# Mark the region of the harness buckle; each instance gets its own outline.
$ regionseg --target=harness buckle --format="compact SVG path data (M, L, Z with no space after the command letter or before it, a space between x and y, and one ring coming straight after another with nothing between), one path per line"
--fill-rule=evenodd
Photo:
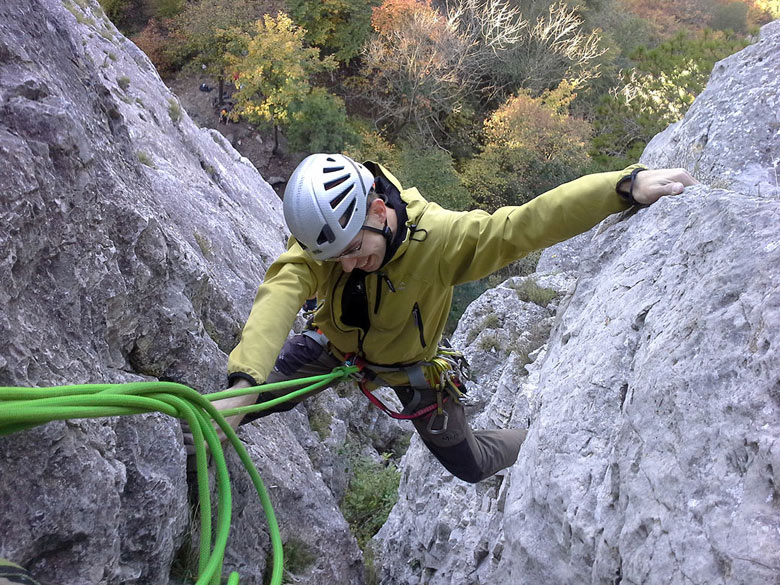
M441 412L435 412L430 416L429 421L427 427L427 431L432 435L438 435L442 434L447 430L448 422L448 414L446 410L442 410ZM443 420L439 426L435 426L435 421L440 418Z

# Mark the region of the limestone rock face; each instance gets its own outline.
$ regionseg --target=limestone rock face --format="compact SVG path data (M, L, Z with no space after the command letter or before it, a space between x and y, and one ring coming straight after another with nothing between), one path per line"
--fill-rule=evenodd
M742 93L719 95L720 110L709 110L711 127L723 133L753 128L756 140L731 149L712 141L700 159L718 163L698 177L704 182L650 207L611 217L576 242L555 246L544 253L537 274L527 278L562 295L543 307L516 296L530 288L516 278L486 293L469 307L455 335L476 369L472 416L475 428L517 426L530 419L529 435L514 466L481 484L469 485L449 476L415 439L404 460L399 502L372 544L380 584L550 584L679 583L776 584L780 578L780 425L780 358L780 199L746 179L745 168L766 168L765 152L779 152L780 134L765 135L764 107L742 108ZM777 75L769 80L763 63L780 55L777 22L763 30L762 42L723 62L715 78L726 89L739 82L743 92L761 92L768 83L766 102L777 99ZM670 151L668 142L651 143L643 158L654 165L687 166L685 138ZM677 127L686 128L693 116L706 128L711 91ZM735 190L718 189L721 168Z
M235 344L259 284L272 260L283 251L286 235L279 198L248 161L240 156L216 131L198 128L160 79L148 59L107 21L96 0L4 0L0 5L0 243L0 386L36 386L163 379L182 382L206 393L224 388L226 355ZM168 583L174 558L191 532L183 445L177 420L152 414L143 416L60 422L0 438L0 555L30 568L42 581L70 585L134 583L152 585ZM328 551L327 559L299 582L356 582L360 552L329 492L290 432L271 428L281 438L272 442L250 432L245 435L253 453L277 484L287 486L283 504L298 515L285 534L295 533L301 547ZM255 507L250 514L237 510L227 565L246 573L243 583L261 583L269 547L264 515ZM238 554L249 541L258 545L250 554ZM295 453L295 467L280 465ZM243 471L234 465L238 485ZM241 492L245 503L256 496Z
M706 88L698 97L683 120L671 126L652 140L641 157L641 162L655 168L674 166L686 167L700 180L721 188L730 189L754 196L777 197L780 192L780 53L780 19L764 26L756 43L716 64Z

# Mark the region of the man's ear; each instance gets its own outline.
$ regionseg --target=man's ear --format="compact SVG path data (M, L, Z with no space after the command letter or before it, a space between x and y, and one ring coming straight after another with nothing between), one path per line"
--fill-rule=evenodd
M387 208L385 203L382 199L378 198L371 203L368 212L368 216L376 220L381 224L385 222L387 214Z

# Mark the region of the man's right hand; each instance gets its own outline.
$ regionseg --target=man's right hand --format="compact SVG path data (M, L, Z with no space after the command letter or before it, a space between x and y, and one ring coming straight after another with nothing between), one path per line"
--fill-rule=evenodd
M223 411L235 408L253 405L257 400L259 393L244 395L218 400L212 403L219 411ZM227 417L226 420L234 430L238 428L245 415L239 414ZM232 390L248 388L251 386L250 381L240 378L227 390ZM221 429L218 429L219 440L223 442L226 438Z
M212 404L220 411L251 405L255 403L259 393L248 394L214 401ZM194 438L188 425L185 421L182 421L183 440L188 456L195 454ZM234 430L239 426L245 415L239 414L225 418ZM232 390L248 388L252 385L246 379L239 379L227 390ZM224 432L217 426L215 426L220 442L224 442L226 439Z

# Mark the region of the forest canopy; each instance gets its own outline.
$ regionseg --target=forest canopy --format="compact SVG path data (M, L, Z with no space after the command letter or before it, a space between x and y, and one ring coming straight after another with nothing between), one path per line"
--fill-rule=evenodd
M219 97L231 96L231 117L257 126L257 132L282 134L298 156L317 150L347 151L360 158L377 155L400 165L404 152L415 151L442 169L440 186L431 178L431 193L454 193L448 203L463 207L524 201L556 183L587 171L617 168L635 161L650 137L681 117L704 85L715 62L747 45L761 23L780 17L779 0L572 0L115 0L100 0L108 16L148 54L164 77L208 74L219 88ZM514 138L499 135L510 119Z
M209 77L218 88L217 108L230 97L230 120L251 125L258 134L273 136L274 154L291 162L316 151L345 152L359 159L377 159L392 169L404 183L417 186L425 196L453 209L483 208L489 210L508 204L521 204L552 187L586 173L622 168L636 161L650 138L681 117L703 88L715 63L749 44L763 23L780 17L780 0L99 0L108 16L148 55L164 78ZM283 136L289 150L277 148Z

